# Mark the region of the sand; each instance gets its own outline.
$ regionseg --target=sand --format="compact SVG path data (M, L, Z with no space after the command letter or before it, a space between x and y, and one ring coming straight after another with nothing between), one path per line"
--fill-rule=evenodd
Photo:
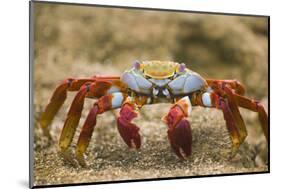
M90 144L86 154L88 166L85 168L69 163L62 158L59 153L57 142L63 122L63 120L56 119L53 124L51 133L55 142L48 143L46 138L42 134L41 129L35 128L35 139L34 148L35 162L34 167L35 185L63 184L70 183L97 182L106 181L127 180L157 178L208 175L234 173L257 172L268 171L267 161L267 144L264 137L257 134L260 129L259 123L255 121L256 115L243 110L243 113L249 114L254 118L253 125L248 125L249 136L245 142L241 145L240 149L235 157L230 158L230 153L231 145L222 114L219 110L198 108L194 109L192 117L190 119L192 126L193 140L192 155L185 160L181 160L173 153L168 141L166 133L166 125L159 119L168 111L169 105L165 104L147 106L141 111L140 116L135 122L141 129L142 143L141 150L129 149L122 140L117 130L115 122L115 114L110 111L100 116ZM71 150L74 150L79 132L78 128ZM247 123L251 123L251 119L246 119ZM84 115L80 123L83 123L85 117Z

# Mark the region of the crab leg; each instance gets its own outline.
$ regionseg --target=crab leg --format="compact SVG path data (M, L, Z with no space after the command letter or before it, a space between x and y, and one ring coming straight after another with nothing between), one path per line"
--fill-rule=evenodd
M100 81L99 82L89 83L87 83L80 88L73 101L68 112L66 121L65 122L61 133L59 141L59 145L62 151L63 151L68 148L72 140L77 127L80 119L84 104L84 102L86 95L99 96L100 94L98 93L106 93L106 91L110 88L111 84L110 82ZM103 91L98 90L99 88L100 90L101 86L103 87Z
M137 112L146 102L147 101L147 97L127 97L126 101L123 104L121 108L119 116L117 119L118 130L122 138L127 145L131 148L132 147L136 147L134 148L139 149L141 145L141 140L138 130L139 132L139 127L132 123L130 122L138 115Z
M101 82L110 82L112 83L112 87L108 89L108 93L116 92L116 89L122 91L120 90L125 90L126 87L121 82L119 78L120 77L114 76L105 77L99 76L93 76L92 78L80 79L74 79L70 78L65 80L57 87L52 96L46 108L41 117L40 122L41 127L45 135L49 138L51 138L49 131L49 128L48 128L52 121L54 117L57 113L64 102L67 96L67 91L78 91L81 87L83 85L86 83ZM96 94L87 94L87 97L98 97L103 96L106 88L106 86L99 85L99 89L96 90Z
M235 154L239 148L240 145L245 138L241 137L243 134L240 128L241 127L245 126L237 106L236 104L231 97L229 99L226 95L227 99L222 97L218 94L214 92L206 92L204 93L199 95L192 99L192 104L195 105L199 105L205 107L211 107L219 109L221 109L223 113L224 119L225 119L227 128L232 142L232 150L234 156ZM242 128L245 129L247 128Z
M123 85L118 83L120 83L120 78L117 76L107 76L109 77L101 76L94 76L90 78L78 79L69 78L65 80L60 84L58 85L53 94L46 108L41 117L40 121L40 125L45 135L49 138L51 138L49 131L49 126L53 120L55 116L63 104L67 96L67 91L78 91L82 85L86 83L100 81L111 81L119 84L117 85L119 86Z
M236 100L235 98L236 92L240 94L244 94L245 91L243 86L236 80L213 80L211 84L213 89L219 94L227 97L230 108L231 111L233 115L237 126L239 130L239 135L240 143L242 143L245 139L247 135L247 130L245 125L244 120L243 120L238 107L239 105Z
M230 88L235 90L235 93L242 95L246 94L245 93L245 88L239 81L235 80L222 80L210 79L205 80L207 81L208 85L212 87L212 88L216 88L222 86L222 85L226 85L230 87Z
M261 102L256 101L240 95L236 94L234 94L235 99L238 105L241 107L254 111L254 112L258 112L260 122L261 122L262 129L265 136L268 142L268 117L266 112L264 108L260 103Z
M183 98L182 98L175 103L171 108L169 112L166 116L163 117L163 121L168 125L168 132L167 130L169 140L172 148L178 157L183 158L182 152L183 152L185 156L189 156L191 154L192 146L191 147L192 141L192 135L190 126L189 122L186 118L191 115L192 106L190 100L188 96L187 96Z
M231 109L234 115L236 120L238 123L239 130L241 131L240 136L241 140L243 141L247 135L247 133L245 125L239 112L238 106L241 107L257 112L258 112L259 116L259 118L263 131L266 138L268 141L268 117L263 106L257 101L248 98L241 95L242 94L237 94L231 90L227 84L223 82L226 80L222 80L222 82L217 82L217 84L215 80L215 85L212 87L215 91L221 95L226 95L230 103Z
M229 132L232 143L232 155L235 155L241 144L240 135L240 133L237 127L236 128L237 124L235 118L236 117L234 117L229 104L228 101L221 99L220 100L220 109L222 110L228 131Z
M234 90L230 88L229 87L226 83L222 83L217 86L219 88L215 88L214 91L219 94L223 96L227 99L227 103L233 116L235 123L236 126L239 132L239 140L241 144L245 139L247 135L247 130L243 119L239 110L238 105L234 96L236 94L232 91ZM202 95L206 95L208 93L206 93Z
M79 90L81 86L87 82L92 82L95 80L93 79L74 79L71 78L64 80L55 90L40 120L40 124L42 129L43 129L44 134L49 138L51 138L48 127L51 123L54 117L57 113L60 108L64 102L67 96L67 91L75 91Z
M89 97L98 98L104 95L115 92L119 92L119 91L123 90L121 85L115 81L98 80L92 83L87 83L80 88L73 101L68 112L66 121L65 121L59 141L59 145L62 151L65 151L69 146L72 140L80 119L84 104L85 97Z
M80 165L85 166L86 166L86 163L84 158L84 154L88 146L93 132L96 124L96 118L98 114L102 114L103 112L121 107L122 103L126 99L127 95L125 93L117 92L107 95L106 95L98 99L98 100L93 106L89 113L83 126L78 141L76 149L76 157Z
M231 112L232 112L235 122L239 130L239 137L240 143L243 143L245 139L247 136L247 130L245 124L238 107L238 104L235 99L235 94L231 89L226 86L224 86L224 90L227 96L227 98Z

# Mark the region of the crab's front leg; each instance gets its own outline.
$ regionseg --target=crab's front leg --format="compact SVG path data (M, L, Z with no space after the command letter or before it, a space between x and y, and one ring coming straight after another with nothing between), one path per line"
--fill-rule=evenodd
M192 146L192 134L190 125L188 119L187 121L187 117L191 115L192 105L188 96L187 96L183 98L182 98L175 103L171 108L168 114L163 118L164 122L168 125L168 132L167 130L169 140L172 148L178 157L183 158L184 156L188 156L191 154Z
M125 143L130 147L135 147L136 149L140 148L141 144L141 138L138 131L139 131L139 126L138 128L135 124L131 123L132 120L138 116L137 112L146 102L147 98L145 97L127 97L121 108L119 116L117 119L118 130Z
M100 98L98 100L93 106L89 113L83 126L78 141L76 148L76 158L81 166L86 166L86 163L84 158L84 154L88 146L94 130L96 123L96 119L98 114L101 114L109 110L120 108L127 96L127 94L119 92L114 93L103 96Z

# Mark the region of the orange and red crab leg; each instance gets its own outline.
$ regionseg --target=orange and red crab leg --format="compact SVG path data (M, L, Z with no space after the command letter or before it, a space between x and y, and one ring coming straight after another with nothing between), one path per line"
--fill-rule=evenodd
M81 86L87 82L92 82L95 80L90 78L88 79L74 79L70 78L65 80L60 84L58 85L53 94L41 117L40 122L41 128L42 128L45 135L50 138L49 130L48 127L51 123L54 117L64 102L67 96L67 91L75 91L79 90Z
M234 97L236 101L239 106L253 111L256 112L258 112L259 118L262 128L264 134L268 142L268 116L263 105L259 102L248 98L237 94L234 94Z
M229 80L220 80L223 82L215 82L214 81L213 86L220 94L226 93L229 99L233 99L231 101L236 103L238 105L237 106L245 108L253 111L258 112L259 116L260 124L261 122L262 129L267 140L268 140L268 117L266 112L264 108L259 102L248 98L243 96L242 97L243 93L239 93L237 94L228 88L227 83L224 82ZM247 134L246 132L246 128L244 129L245 131L241 134L243 135ZM235 91L236 92L235 88L233 88ZM236 80L233 81L237 82Z
M76 148L76 157L78 161L81 166L86 166L86 163L84 158L84 154L88 146L94 130L96 123L96 119L98 114L102 114L106 111L118 108L120 108L122 104L125 100L127 96L127 94L119 92L114 93L103 96L100 98L98 100L93 106L89 113L83 126L78 141Z
M244 139L241 138L241 131L238 126L238 124L240 124L244 125L244 122L237 119L242 119L239 110L237 112L237 108L235 103L233 103L232 99L225 98L221 96L215 92L205 92L205 93L197 95L192 96L192 103L195 107L197 105L205 107L216 108L222 110L224 118L226 122L226 126L230 136L232 144L232 155L235 155L240 145Z
M118 130L125 143L130 147L134 147L137 149L139 149L141 145L141 139L139 133L139 128L134 124L130 122L138 115L137 112L147 101L148 97L138 96L140 97L134 96L136 97L127 97L126 101L123 104L121 108L119 116L117 119Z
M191 128L189 122L186 118L191 115L192 106L191 102L188 96L186 96L177 101L171 108L168 114L167 115L163 117L163 121L168 125L168 132L167 130L169 141L173 150L178 157L183 158L184 156L188 156L191 154L192 148L192 137Z
M218 82L214 82L213 88L216 92L221 94L221 96L225 94L231 103L230 105L232 106L231 109L238 122L238 126L241 132L240 138L244 139L247 135L247 133L245 125L239 112L239 109L234 107L242 107L259 113L259 119L266 139L268 139L268 117L263 106L257 101L250 99L246 97L242 96L242 94L237 94L234 92L236 88L231 89L231 87L224 82L226 80L222 80L222 82L216 83Z
M260 119L266 136L267 138L267 116L264 109L261 105L256 103L249 99L236 94L232 90L226 86L222 86L222 89L217 89L212 92L206 92L197 96L192 99L192 104L196 105L200 105L206 107L215 107L222 110L226 121L226 125L228 129L232 141L233 147L233 156L236 153L240 145L244 140L247 135L247 131L243 120L238 108L238 106L252 110L260 113Z
M67 91L78 91L81 87L83 85L86 83L91 83L99 81L101 82L106 81L113 82L113 85L117 85L118 88L124 89L119 79L119 77L111 76L113 77L100 77L94 76L94 77L86 79L72 79L72 78L64 80L55 90L46 108L41 117L40 122L41 127L43 130L44 134L50 138L49 130L48 128L52 121L54 117L57 113L64 102L67 96ZM101 90L102 92L106 90L108 86L108 85L103 86L101 84L100 87L104 90ZM111 90L109 86L109 93L110 91Z
M206 81L211 88L216 88L220 86L225 85L229 86L230 88L235 90L235 93L242 95L246 94L245 93L245 87L237 80L222 80L210 79L206 79Z
M67 116L67 118L64 124L59 141L59 145L63 153L69 146L72 140L79 122L83 108L84 104L84 101L86 97L93 98L98 98L104 95L125 90L126 88L120 81L104 80L96 80L95 82L89 83L84 84L80 89L76 95L69 109Z
M223 83L218 85L218 88L214 89L215 92L225 97L226 98L235 121L237 129L239 130L239 140L241 144L245 139L247 135L247 130L245 124L238 107L239 106L234 96L237 93L234 93L234 89L231 89L227 84Z
M242 95L245 93L245 89L241 83L239 81L235 80L209 80L209 83L207 80L208 83L214 91L222 96L225 96L228 100L228 104L229 102L230 109L234 117L236 124L237 127L239 131L239 138L241 144L245 139L247 135L247 130L243 119L240 113L238 106L239 106L234 97L234 93L235 95L237 93Z

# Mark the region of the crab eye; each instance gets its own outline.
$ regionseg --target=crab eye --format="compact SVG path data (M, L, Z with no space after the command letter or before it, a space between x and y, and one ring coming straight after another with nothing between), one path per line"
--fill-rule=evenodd
M136 60L133 62L133 68L135 68L137 70L141 69L140 68L140 61Z
M179 72L184 72L186 67L187 66L183 63L181 63L179 67Z

